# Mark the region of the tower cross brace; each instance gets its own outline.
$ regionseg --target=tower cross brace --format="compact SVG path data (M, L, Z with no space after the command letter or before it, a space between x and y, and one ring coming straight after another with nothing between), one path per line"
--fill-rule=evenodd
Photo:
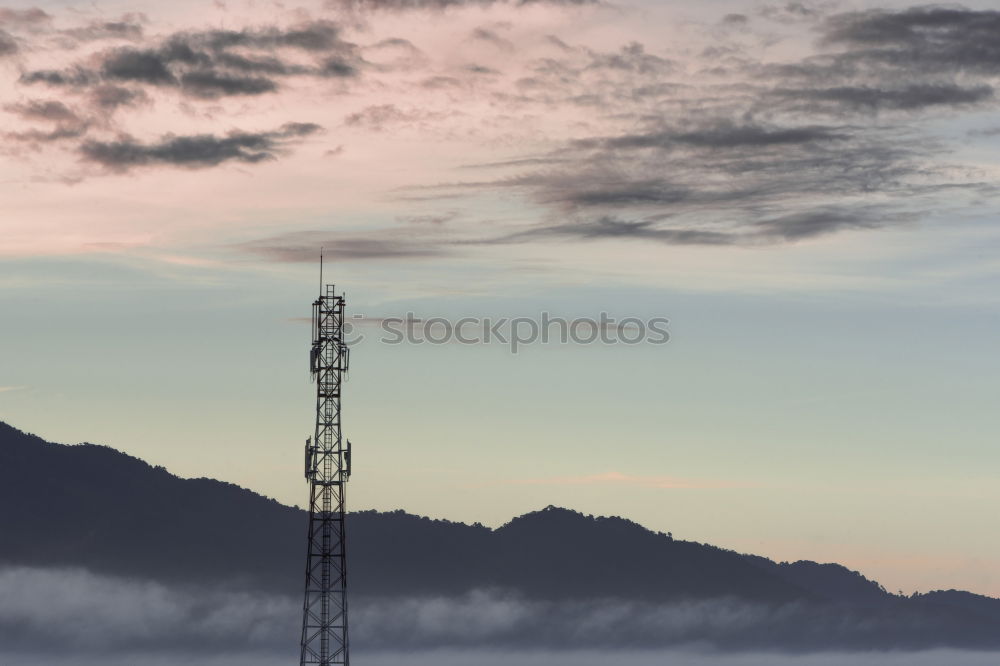
M310 356L310 369L317 388L315 435L305 443L305 475L310 487L308 544L301 644L301 665L349 665L348 634L347 575L345 541L345 489L350 473L350 442L343 438L341 422L341 387L348 368L349 351L344 339L344 297L335 293L334 285L326 285L325 290L313 304L313 339Z

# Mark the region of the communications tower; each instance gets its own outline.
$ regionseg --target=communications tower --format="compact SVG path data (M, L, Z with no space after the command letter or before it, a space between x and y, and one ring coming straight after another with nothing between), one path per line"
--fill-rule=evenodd
M314 436L305 443L305 476L310 485L309 523L300 665L315 664L324 666L349 664L348 639L348 610L346 594L345 511L345 488L351 472L350 442L343 437L341 423L341 387L348 368L349 351L344 340L344 297L335 293L334 285L327 285L313 305L312 321L313 339L310 356L311 374L317 386L316 421Z

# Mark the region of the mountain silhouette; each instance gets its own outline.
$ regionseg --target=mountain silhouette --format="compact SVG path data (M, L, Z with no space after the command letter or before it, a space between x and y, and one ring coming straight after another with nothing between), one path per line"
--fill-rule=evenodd
M103 445L55 445L0 423L0 561L38 565L77 565L98 572L184 582L213 582L293 593L301 587L301 563L307 526L306 513L231 484L207 479L184 479ZM551 507L516 518L497 529L418 517L402 512L352 512L348 518L352 592L375 595L453 594L484 587L514 590L528 597L555 599L605 596L649 600L730 596L763 601L787 601L816 595L736 553L667 537L620 518L597 518Z
M565 509L550 507L515 518L497 529L415 516L404 512L359 511L347 516L351 594L371 598L463 595L475 590L501 590L527 600L558 602L611 599L645 604L727 598L775 606L801 605L828 614L849 606L859 623L890 618L894 623L871 638L872 646L898 628L902 643L918 628L921 638L934 643L1000 647L1000 600L953 590L903 597L891 594L875 582L840 565L809 562L782 563L698 543L674 539L622 518L589 516ZM205 478L184 479L106 446L53 444L0 422L0 564L39 567L82 567L92 572L191 585L210 585L298 596L302 585L307 517L304 512L234 485ZM780 640L820 640L797 632Z

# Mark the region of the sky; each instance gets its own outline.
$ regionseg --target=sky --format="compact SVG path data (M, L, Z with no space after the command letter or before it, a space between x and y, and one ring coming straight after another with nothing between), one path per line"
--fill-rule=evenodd
M325 277L344 289L357 335L344 401L345 430L355 446L350 508L395 509L492 526L551 503L599 515L620 515L679 537L785 560L839 561L897 591L959 588L1000 596L997 391L1000 387L997 202L1000 14L987 2L927 6L899 2L372 0L130 3L5 3L0 18L0 419L53 441L105 443L185 476L223 478L293 505L306 503L301 446L312 429L314 400L308 372L310 302L317 296L319 248L326 253ZM540 318L543 313L566 319L669 319L666 344L473 344L387 344L382 329L391 318Z

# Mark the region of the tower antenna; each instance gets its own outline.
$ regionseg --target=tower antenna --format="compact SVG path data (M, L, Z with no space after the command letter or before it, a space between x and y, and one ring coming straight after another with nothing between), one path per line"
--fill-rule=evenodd
M344 339L344 296L336 294L334 284L323 285L321 276L321 292L313 306L313 339L310 356L311 373L317 385L316 418L314 436L305 443L305 475L310 487L308 546L306 566L300 665L349 666L346 582L345 519L346 484L351 472L350 442L343 437L341 426L341 385L349 364L349 351ZM323 266L321 250L320 272Z

